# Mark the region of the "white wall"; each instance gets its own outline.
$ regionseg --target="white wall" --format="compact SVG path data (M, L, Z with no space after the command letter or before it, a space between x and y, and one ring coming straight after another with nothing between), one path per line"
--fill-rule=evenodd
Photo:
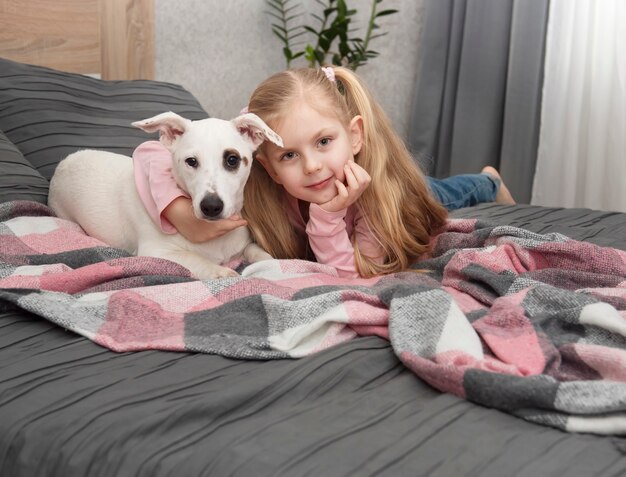
M227 119L235 116L246 103L256 85L270 75L285 68L281 42L272 34L265 0L181 0L175 1L155 0L156 46L156 79L181 84L195 95L210 115ZM388 113L397 129L402 135L406 135L415 82L418 57L418 40L422 26L423 0L386 0L379 4L379 9L396 8L400 13L380 18L379 23L387 35L372 42L371 49L379 51L380 55L358 70ZM348 0L348 5L359 10L358 22L363 36L372 0ZM317 2L301 0L305 11L319 13L320 6ZM313 19L308 12L302 17L308 25L313 23Z

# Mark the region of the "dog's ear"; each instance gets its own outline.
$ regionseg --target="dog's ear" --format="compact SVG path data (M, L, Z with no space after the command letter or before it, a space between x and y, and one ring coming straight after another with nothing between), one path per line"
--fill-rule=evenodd
M167 112L141 121L133 122L132 125L141 129L147 132L152 132L159 131L159 140L166 146L171 146L175 139L185 133L189 128L191 121L182 117L175 113L171 112Z
M256 149L266 139L282 148L283 144L282 138L271 129L263 120L253 113L245 113L231 120L241 135L252 143Z

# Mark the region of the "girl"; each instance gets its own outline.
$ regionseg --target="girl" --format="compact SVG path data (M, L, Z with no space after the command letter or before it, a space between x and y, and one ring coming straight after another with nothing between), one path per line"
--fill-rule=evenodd
M283 149L266 142L258 149L246 187L243 213L256 241L274 258L296 258L313 260L334 266L342 277L366 277L405 270L429 249L431 236L446 223L447 211L431 192L445 192L454 203L454 187L442 190L442 183L432 181L430 187L401 140L393 130L384 112L358 77L350 70L339 67L327 67L322 69L296 69L275 74L259 85L251 97L248 109L263 119L284 141ZM197 230L187 199L179 197L167 207L160 207L164 214L154 219L163 226L164 217L192 241ZM487 182L488 197L479 196L477 201L494 200L496 194L506 190L500 183L496 170L484 171L492 174L461 176L470 190L481 190L480 185ZM150 155L143 144L134 152L135 167L145 167ZM236 219L221 222L222 231L241 222ZM185 233L185 225L190 225L192 238Z

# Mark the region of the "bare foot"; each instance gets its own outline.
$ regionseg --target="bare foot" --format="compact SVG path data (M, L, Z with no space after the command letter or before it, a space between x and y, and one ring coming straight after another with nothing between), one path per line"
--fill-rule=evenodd
M504 183L498 171L494 168L490 166L487 166L482 169L481 173L487 174L500 180L500 187L498 192L496 196L496 203L507 205L513 205L517 203L513 198L509 190Z

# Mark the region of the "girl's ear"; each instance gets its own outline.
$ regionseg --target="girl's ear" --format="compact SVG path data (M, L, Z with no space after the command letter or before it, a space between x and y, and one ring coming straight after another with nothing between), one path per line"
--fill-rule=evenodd
M351 121L349 127L350 135L351 137L352 153L355 157L360 151L362 146L363 140L363 119L360 115L356 115Z
M280 178L276 173L270 161L261 151L257 151L255 156L255 160L258 160L270 176L276 183L281 184Z

